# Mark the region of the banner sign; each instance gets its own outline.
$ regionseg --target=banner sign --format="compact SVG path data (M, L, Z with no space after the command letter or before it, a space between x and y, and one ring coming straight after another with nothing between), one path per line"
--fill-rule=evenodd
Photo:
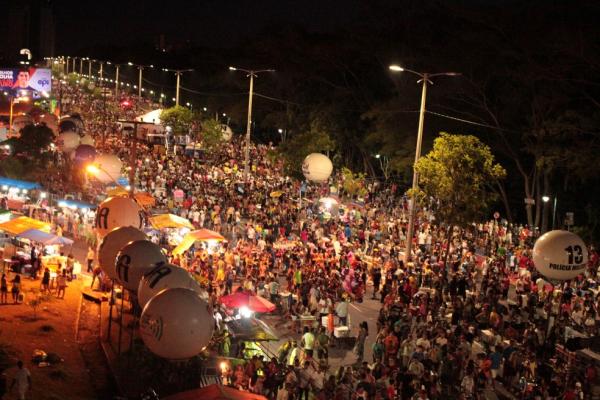
M29 68L11 69L0 69L0 90L9 93L14 96L27 96L35 99L43 97L48 97L51 92L52 80L51 69L43 68L27 67Z

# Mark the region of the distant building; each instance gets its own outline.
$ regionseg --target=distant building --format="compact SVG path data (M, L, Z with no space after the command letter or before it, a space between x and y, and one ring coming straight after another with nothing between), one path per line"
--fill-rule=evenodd
M18 1L8 0L8 10L3 19L8 22L0 32L7 46L2 46L0 57L0 61L4 64L9 63L14 64L18 64L22 57L19 53L20 49L27 48L32 52L33 57L33 61L41 60L45 57L49 57L54 56L55 36L55 29L52 5L50 0L20 0Z

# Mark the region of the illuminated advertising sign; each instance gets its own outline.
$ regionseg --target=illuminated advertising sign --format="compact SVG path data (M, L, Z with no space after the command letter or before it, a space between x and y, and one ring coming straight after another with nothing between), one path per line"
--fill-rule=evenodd
M27 96L35 99L44 97L48 97L51 92L51 70L46 68L27 67L18 69L0 69L0 90L11 94L15 96Z

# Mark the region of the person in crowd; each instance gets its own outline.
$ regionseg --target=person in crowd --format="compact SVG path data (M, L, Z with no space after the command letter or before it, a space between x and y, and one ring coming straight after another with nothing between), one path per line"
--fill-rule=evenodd
M66 291L68 278L66 269L62 269L61 273L58 273L56 279L57 290L56 297L60 299L64 299L65 293Z
M17 370L13 378L10 388L11 392L16 385L17 397L20 400L25 400L28 392L31 388L32 384L31 375L30 371L26 368L20 359L17 363Z
M20 301L21 287L21 276L20 274L16 274L14 278L11 281L12 285L11 290L12 295L13 303L16 304Z
M0 282L0 301L2 304L6 304L8 302L7 298L8 294L8 284L6 274L3 273Z

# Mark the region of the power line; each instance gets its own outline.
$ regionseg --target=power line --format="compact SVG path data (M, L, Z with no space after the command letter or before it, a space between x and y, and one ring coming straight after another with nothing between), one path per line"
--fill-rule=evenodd
M474 121L468 120L461 118L443 114L427 110L425 112L432 115L453 120L469 124L483 127L496 130L512 133L520 134L520 132L513 130L502 128L487 124Z
M223 93L203 92L194 90L180 86L180 89L192 93L200 95L209 96L219 96L223 97L232 96L247 95L247 92L231 93Z

